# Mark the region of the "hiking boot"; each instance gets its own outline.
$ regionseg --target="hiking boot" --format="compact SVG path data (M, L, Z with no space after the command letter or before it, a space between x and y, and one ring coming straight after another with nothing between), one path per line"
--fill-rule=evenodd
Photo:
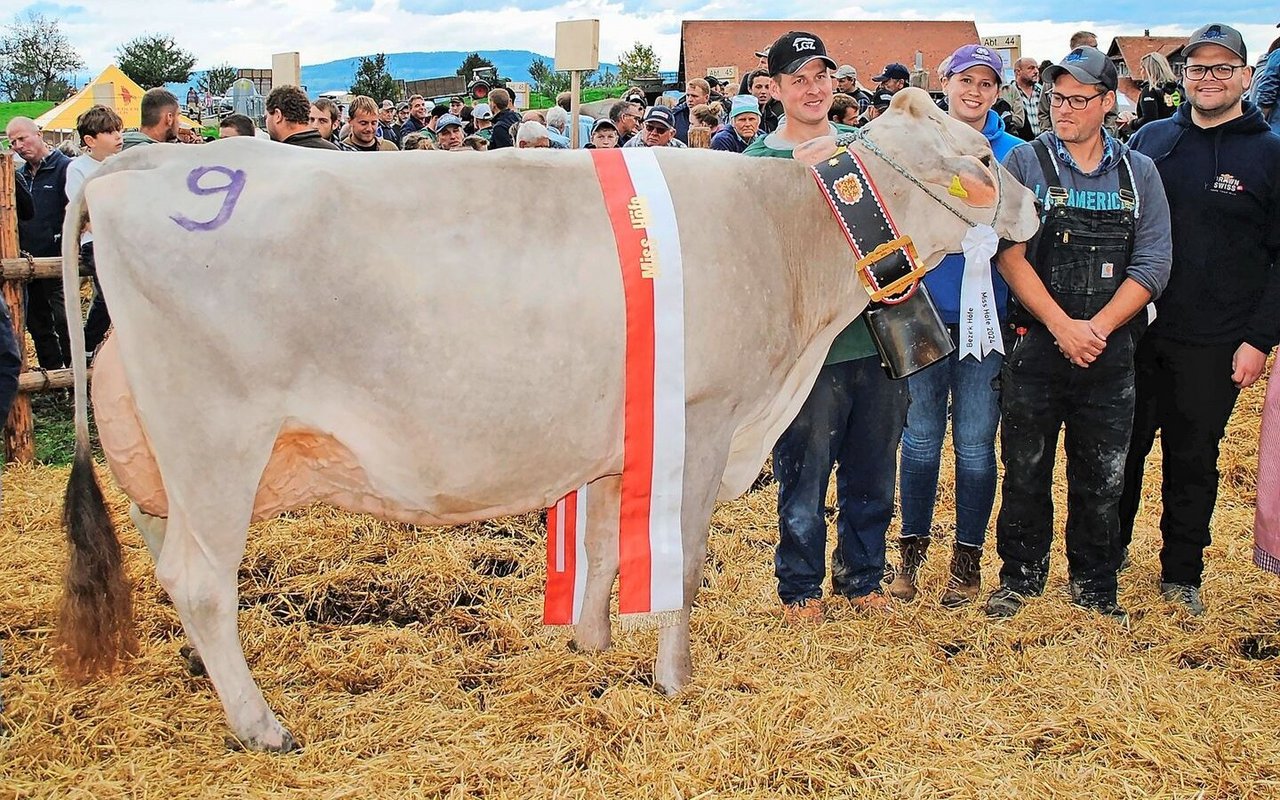
M888 588L888 592L892 597L905 601L914 600L918 593L917 582L920 570L923 564L930 541L930 536L916 537L900 537L899 544L901 564Z
M985 612L988 617L997 618L1009 618L1015 615L1022 607L1026 600L1026 596L1007 586L1001 585L988 599L985 606Z
M856 612L868 616L885 616L895 613L894 601L882 591L875 590L865 595L848 598L852 607Z
M1204 614L1205 608L1201 598L1199 587L1188 584L1161 582L1160 586L1162 598L1166 601L1181 606L1189 613L1194 616L1200 616Z
M818 598L809 598L800 602L784 605L783 612L783 620L786 625L796 627L820 625L824 620L824 613L822 601Z
M953 548L948 585L940 600L940 604L946 608L956 608L972 602L977 598L980 590L981 562L982 548L956 543Z
M1095 598L1082 597L1073 600L1073 604L1083 609L1111 619L1125 627L1129 627L1130 619L1128 613L1113 600L1109 599L1101 600Z

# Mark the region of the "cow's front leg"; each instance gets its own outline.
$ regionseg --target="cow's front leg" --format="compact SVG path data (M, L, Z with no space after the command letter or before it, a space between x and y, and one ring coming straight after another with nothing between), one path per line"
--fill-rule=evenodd
M189 640L203 657L208 674L216 689L233 732L243 747L256 750L286 752L296 748L295 740L279 723L249 672L238 633L237 619L238 599L237 568L244 549L247 528L238 528L202 521L201 530L197 533L178 504L171 501L166 535L156 574L173 601Z
M607 649L611 645L610 600L619 565L618 542L619 530L620 476L608 476L589 484L587 491L587 526L585 542L588 566L586 582L580 615L574 631L574 644L578 649L598 651Z

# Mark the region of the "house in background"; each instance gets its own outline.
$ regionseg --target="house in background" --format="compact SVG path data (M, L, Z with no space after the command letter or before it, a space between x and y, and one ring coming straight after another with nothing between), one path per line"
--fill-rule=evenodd
M749 20L698 21L682 22L678 81L682 88L686 80L711 74L727 77L728 68L733 66L733 84L758 65L755 54L789 31L801 30L813 33L822 39L831 57L839 64L850 64L857 69L860 83L868 87L874 87L873 79L887 63L900 62L913 72L913 84L934 91L941 90L940 81L935 72L937 65L962 45L980 43L976 25L971 21L915 21Z

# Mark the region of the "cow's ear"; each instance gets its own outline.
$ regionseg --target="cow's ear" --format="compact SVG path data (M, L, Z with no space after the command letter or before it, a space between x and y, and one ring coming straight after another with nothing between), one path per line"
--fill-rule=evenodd
M890 109L919 118L929 115L930 106L936 109L936 105L925 91L914 87L907 87L894 94L890 104Z
M812 167L836 154L837 148L835 137L828 135L808 141L796 146L793 150L793 158L800 161Z

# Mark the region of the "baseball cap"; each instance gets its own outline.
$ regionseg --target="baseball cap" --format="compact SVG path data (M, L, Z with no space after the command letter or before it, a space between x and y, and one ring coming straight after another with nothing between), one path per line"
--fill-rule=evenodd
M838 66L828 55L824 44L820 38L813 34L805 32L791 31L782 36L770 46L768 56L768 69L771 75L784 74L794 74L815 59L820 59L832 70Z
M488 103L479 103L472 108L472 119L488 119L492 118L492 110Z
M729 118L732 119L741 114L746 113L753 113L758 115L760 111L759 101L752 95L735 95L731 102L731 106Z
M668 107L656 105L648 109L645 114L642 123L657 122L671 129L675 129L675 120L673 112Z
M959 47L951 57L947 72L948 76L962 72L977 66L983 66L992 70L995 74L998 83L1003 83L1003 72L1004 64L999 54L984 45L969 44Z
M1099 85L1106 91L1115 91L1118 83L1118 75L1114 63L1098 49L1090 46L1082 46L1074 49L1057 64L1049 66L1044 72L1044 80L1051 85L1063 74L1069 74L1081 83Z
M446 128L452 126L462 127L464 122L457 116L449 113L445 113L439 117L436 127L436 131L442 131Z
M450 103L459 103L459 104L463 103L463 98L460 96L454 96L450 98Z
M384 99L381 103L381 108L386 109L393 109L396 107L394 102L388 99Z
M396 106L397 110L406 110L410 108L410 103L406 101L402 101Z
M755 52L755 56L758 58L768 58L770 51L770 47L766 47L761 50Z
M841 65L836 71L834 75L836 79L850 78L857 79L857 71L853 66L845 64L847 65Z
M874 77L873 80L878 83L886 81L890 79L900 79L906 81L910 81L910 71L902 64L897 62L893 62L886 65L881 74Z
M1207 44L1216 44L1229 50L1241 58L1241 60L1247 62L1247 49L1239 31L1228 25L1217 23L1211 23L1198 29L1191 34L1187 43L1182 50L1183 56L1189 56L1194 49Z
M872 105L881 110L888 108L892 100L895 93L889 89L883 88L878 88L872 95Z
M591 128L591 133L593 134L602 128L608 128L616 131L617 127L613 121L606 116L598 119L594 122Z

